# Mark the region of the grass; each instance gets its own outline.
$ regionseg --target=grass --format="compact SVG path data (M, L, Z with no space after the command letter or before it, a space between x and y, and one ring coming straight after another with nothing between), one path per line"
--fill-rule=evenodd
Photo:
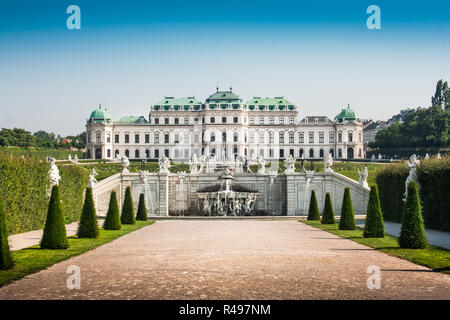
M301 220L300 222L304 223L313 227L321 229L341 237L375 249L389 255L401 258L417 264L425 266L435 271L450 274L450 250L432 245L428 245L426 249L403 249L399 247L397 237L389 235L387 235L383 238L363 238L363 231L360 227L356 230L339 230L338 224L327 225L323 225L318 221L313 221Z
M79 239L75 236L68 237L69 241L69 248L65 250L54 250L40 249L39 245L32 246L24 249L11 252L15 263L13 269L5 271L0 270L0 287L22 278L28 275L39 271L59 262L63 261L93 249L104 244L112 241L122 236L154 223L154 219L148 221L137 221L135 225L122 225L122 230L104 230L100 227L100 234L98 238L94 239Z

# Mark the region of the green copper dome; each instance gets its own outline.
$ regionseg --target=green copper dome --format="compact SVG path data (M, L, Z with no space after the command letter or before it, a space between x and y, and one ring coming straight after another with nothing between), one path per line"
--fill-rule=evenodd
M91 114L89 120L91 122L110 122L112 121L112 117L111 116L106 109L102 109L101 105L100 107L94 110Z
M339 122L348 121L352 122L353 121L359 121L359 119L355 111L348 106L347 108L342 109L342 110L334 119L334 120Z

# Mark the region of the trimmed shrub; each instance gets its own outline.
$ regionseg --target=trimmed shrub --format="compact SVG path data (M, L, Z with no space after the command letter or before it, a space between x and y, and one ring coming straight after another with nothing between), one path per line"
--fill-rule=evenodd
M322 214L322 218L321 223L324 224L333 224L335 223L333 206L332 207L331 197L329 193L326 193L325 201L324 206L324 210Z
M23 158L19 155L12 154L9 150L0 151L0 190L5 210L7 230L9 235L36 230L43 229L45 225L49 202L47 197L48 171L48 165L45 161L26 156ZM61 206L66 224L79 220L83 204L83 197L84 189L88 182L89 171L80 166L70 165L60 165L59 168L62 179L59 184L59 188L60 196L63 200Z
M62 210L60 204L60 200L59 189L58 185L53 186L49 205L47 215L47 217L40 245L41 249L68 249L68 243L65 226Z
M14 264L11 254L8 241L8 235L6 225L6 218L1 197L0 198L0 270L7 270L12 268Z
M417 183L411 182L408 186L408 197L407 197L403 212L401 232L398 241L401 248L418 249L426 248L427 242L422 215Z
M312 190L311 195L309 208L307 220L320 220L320 214L316 197L315 192L316 191Z
M98 226L96 213L94 204L92 192L92 187L86 188L84 205L79 224L77 234L78 238L97 238L99 235L99 230Z
M133 202L131 192L131 188L127 186L125 193L124 203L123 204L121 218L121 223L124 224L135 224L136 220L135 219Z
M141 192L138 206L138 210L136 216L136 220L145 221L147 220L147 210L145 204L145 197L143 193L142 194Z
M383 238L385 235L383 218L380 206L380 203L378 193L378 189L376 185L371 186L368 204L365 225L363 235L364 238Z
M342 206L341 211L341 215L339 223L339 229L342 230L355 230L356 226L353 207L350 193L350 189L347 187L345 189Z
M115 191L112 191L110 197L109 205L107 214L104 222L103 229L106 230L120 230L121 228L121 224L119 210L118 203Z

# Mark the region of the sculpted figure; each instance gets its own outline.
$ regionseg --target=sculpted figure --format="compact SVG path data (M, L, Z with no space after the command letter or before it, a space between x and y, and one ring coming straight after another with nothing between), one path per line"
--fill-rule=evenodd
M56 164L56 159L52 157L49 158L50 166L49 171L50 185L50 189L55 185L59 185L59 181L61 180L61 177L59 173L59 170Z
M359 179L359 184L364 187L368 187L367 179L368 177L368 171L367 167L364 167L363 171L361 173L358 169Z
M257 161L258 165L258 169L257 174L265 174L265 159L264 161L263 157L258 156Z
M405 182L405 189L404 198L406 199L408 195L408 187L409 183L413 181L417 181L417 172L416 170L417 168L420 164L420 159L419 161L414 153L410 158L410 160L408 161L406 161L407 167L410 169L409 174Z
M209 216L211 213L211 205L208 199L206 197L203 203L203 213L205 216Z
M171 165L170 164L170 159L163 155L159 160L158 165L159 163L159 172L162 173L169 173L169 169Z
M333 165L333 159L330 153L329 153L327 157L324 160L325 170L323 171L328 172L334 172L332 168L331 168Z
M290 154L286 160L285 160L284 164L285 168L286 168L285 173L294 173L295 171L295 158L291 155Z
M89 173L89 178L88 187L89 187L93 188L97 182L96 178L94 178L98 175L94 168L92 168L90 174Z
M439 152L436 157L439 161L441 159L441 155Z
M121 159L122 169L122 173L127 173L130 171L126 168L128 167L130 163L129 164L129 160L127 156L122 156Z

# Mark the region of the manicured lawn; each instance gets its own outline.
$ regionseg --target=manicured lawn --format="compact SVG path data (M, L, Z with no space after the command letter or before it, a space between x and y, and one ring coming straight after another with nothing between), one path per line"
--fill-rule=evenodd
M0 271L0 287L31 274L46 268L54 264L68 259L81 254L118 238L155 222L153 219L148 221L137 221L135 225L122 225L122 230L103 230L101 227L99 237L95 239L79 239L75 236L69 237L69 248L66 250L54 250L40 249L38 245L12 252L15 265L13 269L5 271Z
M327 231L340 237L354 241L363 245L368 246L385 253L394 256L428 267L436 271L450 274L450 250L430 245L425 249L401 249L398 244L396 236L387 235L383 238L363 238L363 230L359 228L356 230L339 230L338 224L330 225L323 225L318 221L299 220L301 222L320 229Z

